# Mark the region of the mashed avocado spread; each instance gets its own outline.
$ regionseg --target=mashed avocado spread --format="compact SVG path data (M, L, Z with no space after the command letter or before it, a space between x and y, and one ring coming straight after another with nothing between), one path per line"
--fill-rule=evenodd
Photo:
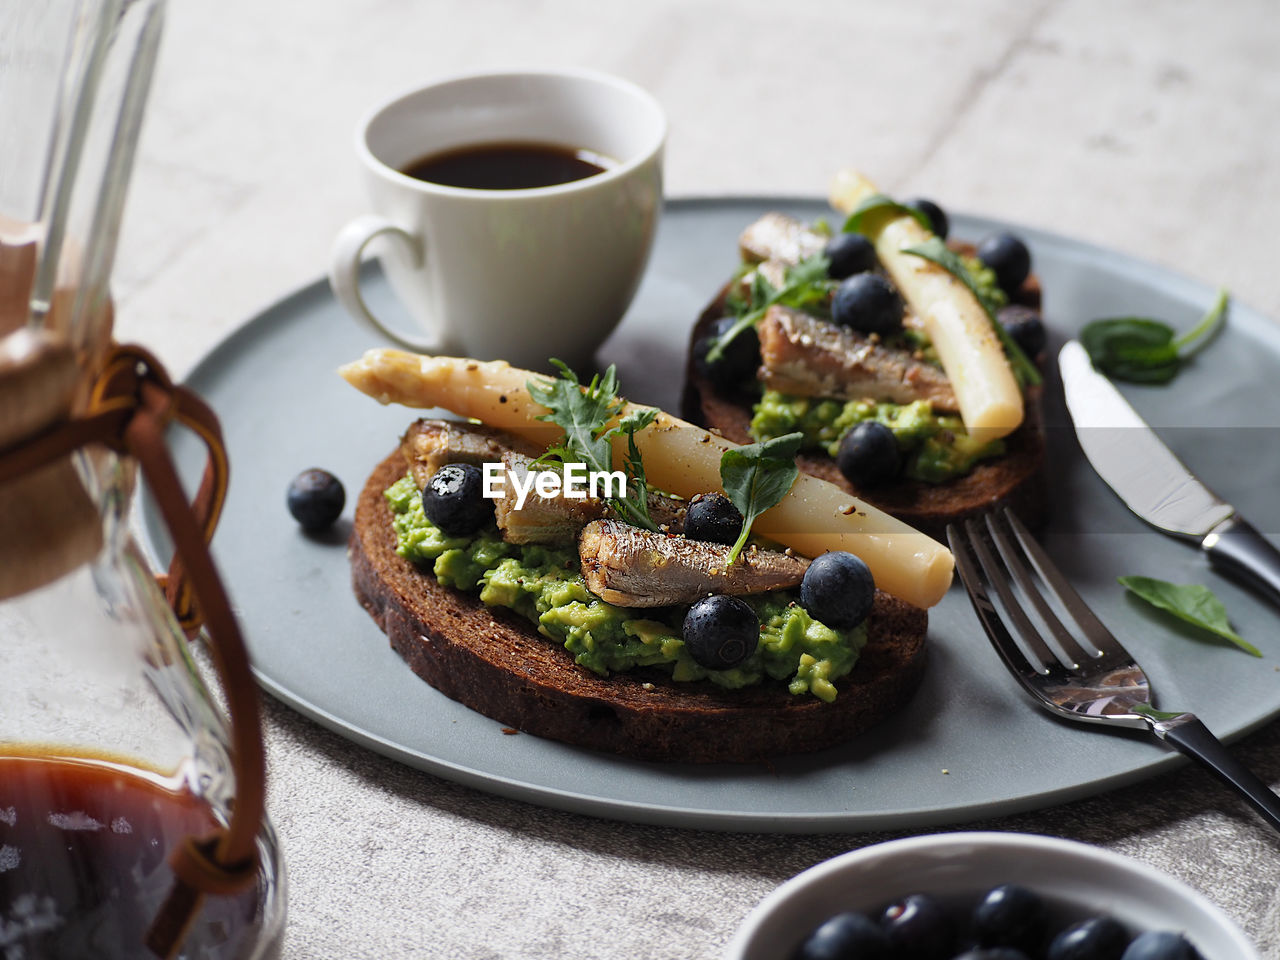
M979 460L1001 455L1006 449L1003 441L976 442L967 434L959 417L935 414L928 400L903 405L857 400L848 401L791 396L767 389L754 407L750 429L756 440L770 439L798 431L804 434L803 448L822 450L834 458L845 433L862 420L875 419L889 427L894 434L904 458L904 477L933 483L939 483L969 472Z
M608 604L588 591L572 550L506 543L494 527L469 537L449 537L424 517L419 492L411 477L407 475L385 491L398 541L397 554L432 571L442 585L477 593L484 604L510 608L533 623L544 637L564 645L578 664L602 675L639 667L660 667L676 681L708 680L724 688L738 688L758 683L766 677L785 682L793 695L808 692L829 703L836 698L835 681L851 672L866 641L865 625L839 632L812 618L791 593L784 591L745 597L762 622L758 649L738 667L721 671L709 670L696 663L685 649L681 634L684 608L627 609Z
M804 434L804 449L822 450L834 458L845 433L862 420L876 419L892 429L903 457L903 476L930 483L942 483L970 472L978 461L1002 455L1005 451L1004 441L974 442L967 434L959 416L935 415L927 400L904 405L882 402L792 396L766 389L754 407L750 430L757 442L799 431ZM974 284L995 309L1009 302L992 271L977 257L961 253L960 258ZM888 342L892 346L912 350L932 364L940 365L932 343L920 329L904 329ZM754 270L757 264L745 262L740 266L738 276Z

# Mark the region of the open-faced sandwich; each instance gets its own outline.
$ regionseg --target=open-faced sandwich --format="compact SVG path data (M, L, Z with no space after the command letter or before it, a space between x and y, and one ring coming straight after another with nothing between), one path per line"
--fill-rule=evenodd
M740 239L741 269L700 316L691 335L684 416L746 444L798 431L803 434L801 466L934 537L950 522L1003 504L1013 507L1030 526L1041 522L1046 506L1038 360L1046 340L1038 312L1040 291L1025 244L1009 233L994 234L975 247L948 246L946 214L927 200L909 206L891 201L860 175L848 170L837 176L830 202L846 218L839 232L773 212L747 227Z
M799 473L793 460L797 436L745 448L652 408L637 407L618 397L614 371L583 385L568 371L554 378L493 363L374 350L340 371L350 383L381 402L450 410L462 421L418 420L373 472L359 498L350 548L355 593L412 669L446 695L517 730L639 758L684 762L746 761L825 748L854 736L899 708L916 688L923 669L927 609L942 597L951 581L952 557L945 547L822 481Z

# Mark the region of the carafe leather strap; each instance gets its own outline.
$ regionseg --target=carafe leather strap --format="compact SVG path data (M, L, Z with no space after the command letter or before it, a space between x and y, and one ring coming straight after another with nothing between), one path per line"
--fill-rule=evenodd
M258 877L257 837L264 813L265 763L257 689L252 676L247 650L207 545L212 536L227 490L228 463L216 415L194 392L173 383L152 354L137 346L116 346L108 356L97 379L85 414L61 420L33 437L0 450L0 484L65 457L85 445L98 443L137 460L174 543L174 557L167 576L157 577L184 630L191 636L204 624L227 702L231 725L231 756L237 788L229 826L206 838L189 837L170 857L177 882L152 925L147 945L161 957L175 957L207 894L231 894L246 889ZM165 442L165 429L175 421L199 434L209 453L201 485L193 503L188 503Z
M217 417L195 393L173 384L152 356L137 346L118 347L108 356L91 395L90 412L106 413L124 408L131 418L124 434L128 451L138 458L148 482L155 483L136 446L152 447L158 442L165 463L153 463L152 469L172 469L163 440L163 429L174 419L197 434L207 447L208 460L197 494L190 506L200 526L204 544L211 541L225 498L229 476L228 463ZM205 621L198 612L192 584L184 574L183 551L175 549L168 574L156 577L187 636L194 636ZM157 502L165 514L165 501L156 493ZM153 425L159 425L159 442L153 435ZM172 523L166 513L165 520L172 533Z

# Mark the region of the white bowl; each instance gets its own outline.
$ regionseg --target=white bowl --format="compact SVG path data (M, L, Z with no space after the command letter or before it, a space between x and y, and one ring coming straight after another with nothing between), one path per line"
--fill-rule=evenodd
M913 837L875 845L836 857L796 875L763 900L747 917L725 951L725 960L789 960L808 933L831 916L844 911L876 912L895 899L913 893L930 893L942 900L974 902L986 891L1005 882L1027 886L1042 895L1053 911L1073 920L1106 912L1133 930L1170 930L1184 932L1207 960L1261 960L1240 929L1219 909L1189 887L1137 861L1095 847L1050 837L1011 833L971 832Z

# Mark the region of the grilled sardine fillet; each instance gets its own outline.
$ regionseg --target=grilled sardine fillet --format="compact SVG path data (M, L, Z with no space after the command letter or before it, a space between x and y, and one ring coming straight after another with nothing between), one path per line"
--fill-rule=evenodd
M829 238L811 229L800 220L778 212L772 212L764 215L745 229L739 237L739 249L743 260L749 262L776 260L785 265L794 265L810 256L822 252Z
M935 410L952 411L957 409L955 394L943 370L915 358L911 353L874 344L861 334L789 308L773 306L764 315L757 326L762 358L761 378L767 387L787 394L855 400L866 399L904 404L919 400L930 400Z
M541 452L535 445L509 433L473 423L423 419L412 424L403 438L401 448L417 486L422 490L440 467L450 463L468 463L482 468L485 463L502 463L503 494L495 500L495 517L506 541L519 544L572 545L582 527L590 521L612 515L606 501L593 497L541 496L531 487L518 510L516 486L525 487L530 471L560 472L556 464L533 464ZM646 499L651 518L664 532L682 532L687 502L650 490Z
M485 462L500 462L505 451L516 451L536 458L541 452L534 445L509 433L480 425L446 420L420 419L410 426L402 439L401 448L418 488L423 489L437 470L448 463L467 463L481 468Z
M772 212L765 215L745 229L739 238L740 255L745 262L760 264L757 268L774 287L779 289L786 284L785 268L798 264L803 259L823 251L830 238L813 230L800 220L778 212ZM911 310L907 309L902 317L903 326L922 330L923 324ZM742 280L749 284L749 275Z
M607 510L604 500L590 497L579 498L562 495L543 497L531 488L518 510L516 485L523 489L527 483L529 472L560 472L550 465L533 465L533 458L508 450L503 453L501 459L505 471L503 496L495 500L495 514L498 526L507 542L519 544L572 545L585 524L606 516Z
M571 545L584 525L594 520L612 516L613 512L606 501L596 498L542 497L531 489L520 509L516 508L517 496L509 484L502 498L495 501L495 512L498 525L508 542ZM655 491L649 491L646 501L651 520L665 533L678 533L683 531L687 502ZM522 486L527 482L526 476L531 469L559 472L555 464L533 466L530 458L509 451L503 455L503 465Z
M650 518L662 533L683 534L686 515L689 503L688 501L651 490L647 492L646 503Z
M799 585L810 561L774 551L744 550L731 567L725 564L731 547L646 531L616 520L597 520L586 525L577 537L582 571L589 590L609 603L625 607L651 607L691 603L713 592L745 596Z

